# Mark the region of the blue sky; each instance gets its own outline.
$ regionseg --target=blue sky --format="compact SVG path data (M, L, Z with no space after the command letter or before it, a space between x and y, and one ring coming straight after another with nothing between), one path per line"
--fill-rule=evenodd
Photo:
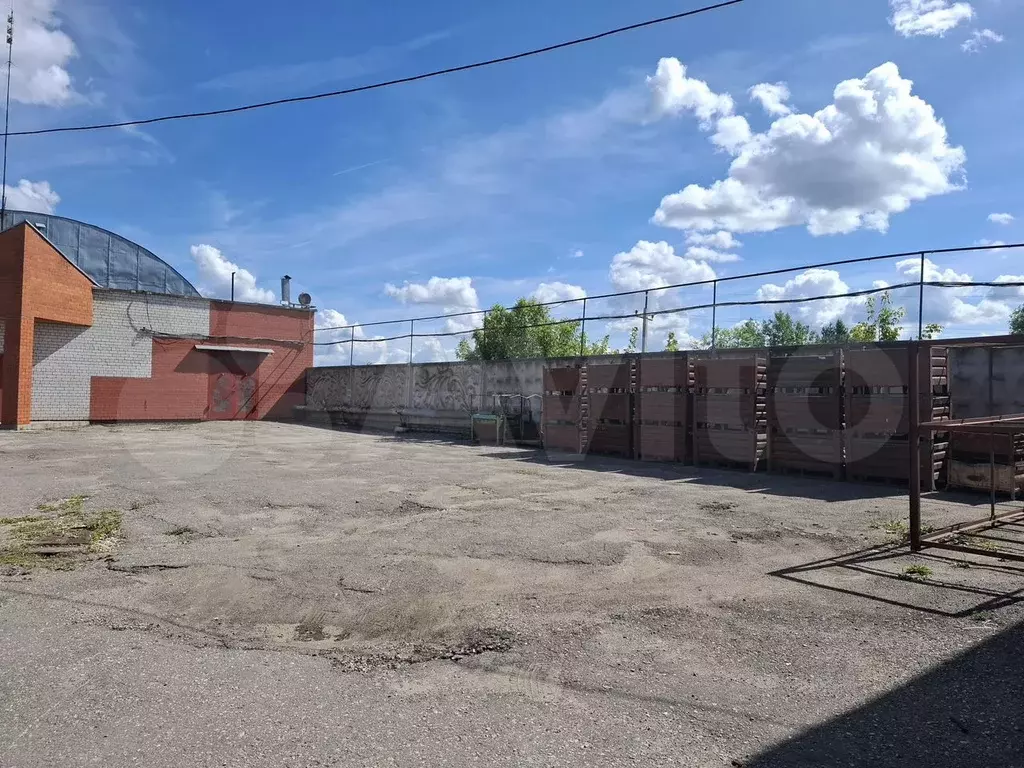
M248 272L240 287L250 299L271 300L283 272L314 297L324 323L361 323L509 303L522 295L568 298L864 255L1024 239L1024 97L1018 39L1024 30L1024 6L1009 0L863 0L750 0L737 6L525 61L354 96L223 117L101 132L11 138L8 203L49 210L123 233L160 254L210 295L224 295L229 262ZM11 130L143 117L333 89L501 55L696 6L678 0L523 2L492 7L460 0L430 3L396 2L220 3L119 0L18 0ZM914 265L891 262L721 285L724 299L794 297L914 279ZM1024 300L1015 289L929 295L925 320L944 323L947 335L1004 332L1009 310ZM927 277L987 279L1024 274L1021 251L932 257ZM705 312L659 317L651 333L655 347L671 329L684 339L700 337L711 321ZM841 301L798 308L811 323L862 315L862 301ZM703 302L705 288L651 298L656 309ZM418 358L450 356L456 339L417 341ZM361 344L363 360L400 359L403 345ZM589 313L639 310L638 302L592 301ZM592 324L622 345L629 324ZM763 313L755 308L722 313L724 325ZM421 323L422 331L461 328L460 321ZM348 360L341 348L320 361ZM361 329L365 338L394 330Z

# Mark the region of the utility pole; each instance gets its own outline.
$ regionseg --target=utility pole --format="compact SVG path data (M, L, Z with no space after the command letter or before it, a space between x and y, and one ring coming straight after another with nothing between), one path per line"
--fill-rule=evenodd
M0 229L4 229L6 210L6 193L7 187L6 183L9 129L10 92L11 88L14 17L13 5L11 6L7 19L6 40L8 47L7 75L5 109L5 122L3 156L2 185L2 193L0 193Z

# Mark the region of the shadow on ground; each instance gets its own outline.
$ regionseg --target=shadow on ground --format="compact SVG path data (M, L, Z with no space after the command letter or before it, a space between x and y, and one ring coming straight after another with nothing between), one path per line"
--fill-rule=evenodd
M1024 672L1021 665L1021 653L1024 648L1024 624L1019 623L876 700L809 730L746 761L735 761L745 768L889 768L927 767L932 768L1006 768L1024 766ZM912 647L893 651L913 657Z
M960 582L952 577L909 578L899 568L899 561L912 555L904 543L883 547L875 547L769 572L770 576L805 586L943 617L956 618L974 617L1024 601L1024 586L1017 588L988 587ZM1005 578L1024 581L1024 564L999 561L997 553L981 562L976 558L968 560L940 550L926 549L912 554L914 562L930 564L943 573L955 573L949 567L988 572L1005 582ZM891 585L898 582L928 590L921 603L895 598ZM948 595L950 604L957 607L938 608L944 601L935 601L935 590ZM843 577L851 574L869 577L855 582Z

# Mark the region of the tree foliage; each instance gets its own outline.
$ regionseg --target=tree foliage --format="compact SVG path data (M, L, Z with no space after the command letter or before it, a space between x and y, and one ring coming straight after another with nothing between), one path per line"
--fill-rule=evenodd
M853 327L850 332L851 340L858 342L873 342L880 341L889 342L899 340L901 333L900 325L906 313L905 307L893 307L890 293L886 290L876 303L874 295L866 300L866 319Z
M460 360L502 360L506 359L574 357L580 355L581 349L585 355L600 355L609 353L608 336L592 343L583 338L579 321L556 323L547 307L532 299L521 297L511 309L496 304L484 318L482 327L472 332L472 341L463 338L459 343L455 353Z
M851 340L850 329L840 318L823 326L818 333L819 344L846 344Z
M792 316L782 311L777 311L771 319L762 322L761 329L765 339L765 346L774 347L799 346L816 343L818 336L807 324L794 320Z
M676 335L674 331L669 331L666 340L665 351L674 352L679 352L679 343Z
M1010 335L1020 335L1024 336L1024 305L1019 306L1011 315L1009 331Z

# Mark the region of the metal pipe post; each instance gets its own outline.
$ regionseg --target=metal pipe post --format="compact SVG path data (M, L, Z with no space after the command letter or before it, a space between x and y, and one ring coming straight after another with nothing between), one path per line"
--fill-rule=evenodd
M649 291L644 291L644 300L642 326L641 343L641 353L644 354L647 350L648 324L648 315Z
M996 450L996 432L994 427L990 427L990 519L994 520L996 516L996 462L995 458ZM1015 465L1012 460L1012 436L1011 438L1011 468L1015 469Z
M712 283L713 291L712 314L711 346L711 349L714 350L716 346L716 339L717 329L716 325L717 321L717 280Z
M415 335L415 320L410 320L410 337L407 384L407 406L410 410L413 405L414 382L413 381L413 350Z
M235 300L235 278L236 272L232 270L231 275L231 301L234 302Z
M925 254L923 251L920 255L919 295L919 318L918 339L923 341L923 303L925 267Z
M580 350L580 357L584 357L585 353L586 341L585 330L586 316L587 300L585 296L582 301L581 333Z
M909 517L910 547L912 551L917 552L922 548L921 533L921 468L920 431L920 381L919 358L920 341L911 341L908 346L909 440L909 476L910 494Z
M355 326L352 326L350 330L351 335L350 340L350 367L354 365L354 360Z

